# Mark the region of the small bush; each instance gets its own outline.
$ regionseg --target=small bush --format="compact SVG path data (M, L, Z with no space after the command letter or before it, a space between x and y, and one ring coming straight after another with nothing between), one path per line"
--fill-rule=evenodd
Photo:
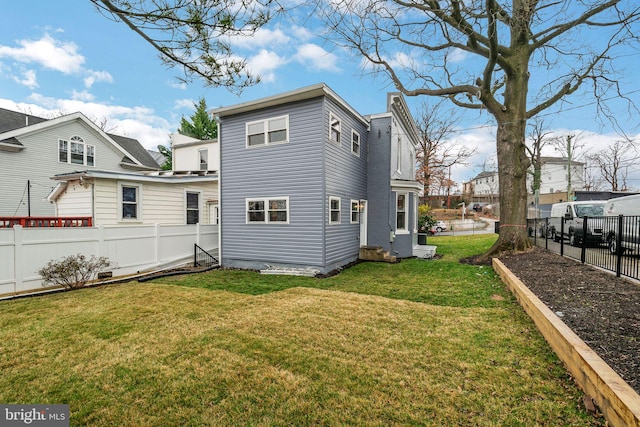
M98 273L112 265L111 261L106 257L97 257L93 255L88 259L83 254L70 255L59 260L51 260L42 268L37 273L42 276L44 282L43 286L48 283L55 285L63 286L68 289L74 289L83 287L88 282L96 277Z

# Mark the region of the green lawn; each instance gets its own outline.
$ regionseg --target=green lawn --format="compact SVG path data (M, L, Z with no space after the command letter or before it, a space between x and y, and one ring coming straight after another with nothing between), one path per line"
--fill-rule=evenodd
M429 237L443 257L437 260L405 260L398 264L362 263L328 279L270 276L244 271L219 271L161 279L153 283L128 283L0 303L0 403L70 403L72 425L367 425L376 426L401 425L505 425L598 425L598 421L581 410L581 395L559 361L490 268L459 264L456 259L482 252L492 244L496 236Z

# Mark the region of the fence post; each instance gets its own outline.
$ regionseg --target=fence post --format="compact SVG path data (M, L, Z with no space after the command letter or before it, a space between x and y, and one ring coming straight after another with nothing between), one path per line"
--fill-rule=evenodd
M563 216L560 221L560 255L563 256L564 256L564 229L565 221Z
M581 261L583 264L585 263L586 255L587 233L589 216L585 216L583 220L582 234L581 251Z
M22 288L23 282L23 270L22 266L24 254L23 245L23 226L19 225L16 225L13 227L14 231L14 293L18 293L17 288Z
M549 217L545 218L544 236L545 238L545 249L548 249L549 231Z
M619 215L618 218L617 231L614 237L616 240L616 276L619 277L621 276L621 265L623 249L622 248L623 219L623 215Z

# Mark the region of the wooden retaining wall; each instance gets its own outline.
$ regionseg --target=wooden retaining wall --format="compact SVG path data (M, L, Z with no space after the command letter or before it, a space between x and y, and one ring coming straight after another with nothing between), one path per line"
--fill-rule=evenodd
M593 399L604 415L610 426L631 426L640 427L640 396L606 363L533 293L499 260L494 258L493 267L533 321L553 350L564 363L580 388Z

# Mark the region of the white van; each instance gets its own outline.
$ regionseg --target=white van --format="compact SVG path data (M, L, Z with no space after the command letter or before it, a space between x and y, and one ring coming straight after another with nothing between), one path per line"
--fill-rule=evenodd
M568 238L571 245L576 246L582 243L583 238L588 242L586 243L599 244L604 242L603 229L602 231L603 222L601 218L604 214L604 209L607 201L576 201L572 202L565 202L553 204L551 208L551 214L549 220L549 233L557 243L562 239ZM583 217L589 217L587 224L587 235L583 237ZM564 228L562 228L561 222L564 222ZM561 230L563 230L563 234L561 236Z
M640 242L640 194L611 199L607 202L604 210L607 217L616 217L623 215L620 237L621 245L623 251L638 250ZM605 237L611 252L615 254L617 251L618 232L619 222L618 218L606 218Z

